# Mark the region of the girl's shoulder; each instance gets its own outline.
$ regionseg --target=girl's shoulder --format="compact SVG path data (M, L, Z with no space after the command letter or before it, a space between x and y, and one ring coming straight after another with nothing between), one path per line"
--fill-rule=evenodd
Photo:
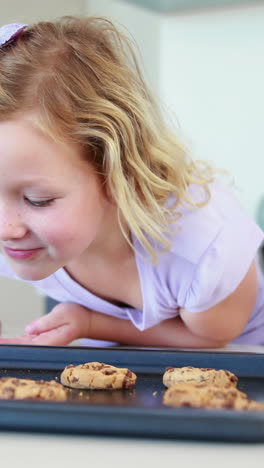
M251 233L261 242L263 238L263 233L255 222L245 210L236 196L234 190L229 186L216 181L209 185L211 195L209 201L203 206L195 209L181 208L181 217L175 224L175 226L171 252L184 258L188 261L196 265L209 248L213 246L221 250L229 249L242 238L249 242ZM193 199L198 201L200 197L200 187L191 186L190 189L190 194Z
M161 258L160 264L155 271L155 276L162 285L162 291L166 290L172 297L176 298L178 306L183 307L190 312L199 312L208 309L225 298L235 290L242 280L256 256L264 238L264 233L244 209L235 196L231 188L214 182L210 187L211 191L211 197L207 204L194 210L186 209L182 210L182 217L175 224L175 234L171 250ZM197 188L192 188L194 197Z

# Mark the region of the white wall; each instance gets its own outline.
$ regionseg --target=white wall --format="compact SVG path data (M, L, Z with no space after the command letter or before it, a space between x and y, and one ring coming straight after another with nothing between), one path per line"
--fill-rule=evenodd
M149 83L175 119L176 128L189 146L195 157L207 159L217 166L229 170L234 177L239 196L248 211L255 217L258 203L264 191L263 175L264 169L264 140L262 133L264 106L264 2L258 3L252 2L251 6L245 6L184 10L171 14L158 14L120 0L86 0L86 13L91 14L100 14L109 16L124 24L131 32L140 46L148 74Z
M139 56L143 61L144 72L152 88L157 92L160 84L160 65L159 60L161 41L160 35L161 27L160 14L132 5L120 0L86 0L86 13L92 15L104 16L113 20L118 24L125 27L129 33L134 38L139 49Z
M231 171L240 190L239 195L249 212L255 217L258 202L264 191L264 140L263 136L264 104L264 4L258 6L204 10L166 16L162 18L160 69L160 94L177 116L183 131L197 156L211 160L217 165Z
M46 20L64 15L72 15L76 14L79 15L83 13L85 9L85 0L13 0L0 0L0 25L11 22L23 22L27 23L42 20Z

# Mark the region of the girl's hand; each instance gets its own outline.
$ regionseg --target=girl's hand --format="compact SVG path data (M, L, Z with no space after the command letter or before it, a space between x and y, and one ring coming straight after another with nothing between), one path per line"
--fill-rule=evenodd
M0 339L0 344L13 344L46 345L66 345L79 338L88 336L90 317L90 310L76 304L66 303L62 303L54 307L51 312L35 320L27 325L25 330L26 334L20 337L12 338Z

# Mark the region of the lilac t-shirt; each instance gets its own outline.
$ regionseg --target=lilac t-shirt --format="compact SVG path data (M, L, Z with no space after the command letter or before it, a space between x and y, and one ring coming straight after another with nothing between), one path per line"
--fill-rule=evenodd
M179 308L183 307L190 312L197 313L206 310L220 302L235 290L246 274L264 238L263 232L246 213L234 196L231 189L215 181L211 186L211 200L204 207L194 210L181 208L182 216L177 222L174 242L169 252L161 255L158 265L151 264L139 242L134 237L133 241L136 249L136 260L143 298L143 310L127 307L120 307L94 295L72 279L63 268L43 280L30 282L44 294L60 302L73 302L102 313L131 321L138 329L144 330L157 324L166 319L177 316ZM264 282L261 270L258 265L259 288L256 305L242 335L233 342L239 343L264 344ZM0 255L0 275L18 279L9 266L4 257ZM189 191L197 200L200 196L199 187L193 186Z

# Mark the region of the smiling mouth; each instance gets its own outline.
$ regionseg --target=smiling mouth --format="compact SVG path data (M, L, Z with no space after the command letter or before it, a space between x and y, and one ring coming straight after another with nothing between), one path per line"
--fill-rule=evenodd
M44 250L42 248L28 249L14 249L6 248L6 247L3 249L7 256L14 259L19 260L25 260L31 258L35 256L42 250Z

